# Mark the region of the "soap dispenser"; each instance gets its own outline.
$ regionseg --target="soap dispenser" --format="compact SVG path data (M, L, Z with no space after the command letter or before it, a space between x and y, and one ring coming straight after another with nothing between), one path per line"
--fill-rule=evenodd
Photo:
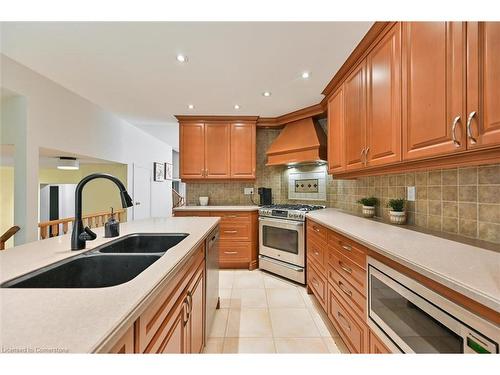
M115 216L112 206L111 209L111 215L107 222L105 224L105 238L110 238L119 236L119 222L115 220L114 216Z

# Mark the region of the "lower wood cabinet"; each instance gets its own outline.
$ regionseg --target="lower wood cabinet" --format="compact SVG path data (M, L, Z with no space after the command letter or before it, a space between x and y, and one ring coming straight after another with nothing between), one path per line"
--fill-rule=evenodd
M313 294L325 311L329 319L337 330L351 353L371 353L369 341L369 329L366 322L366 251L364 247L327 228L308 219L307 224L307 239L306 243L307 263L307 284L308 292Z
M205 277L205 249L203 243L190 257L164 288L135 321L134 325L123 335L109 351L109 353L199 353L203 350L205 339L205 291L204 287Z
M217 211L201 210L199 211L174 211L174 216L178 217L195 216L209 216L221 218L220 227L219 258L219 264L220 268L247 268L252 270L257 268L258 245L258 211Z
M338 331L349 350L353 353L368 353L368 328L365 322L364 322L354 314L349 312L349 308L341 303L337 293L333 287L329 284L328 293L328 299L327 314L335 327Z
M369 353L376 354L388 354L392 352L382 343L382 342L375 334L374 332L370 330L369 335Z

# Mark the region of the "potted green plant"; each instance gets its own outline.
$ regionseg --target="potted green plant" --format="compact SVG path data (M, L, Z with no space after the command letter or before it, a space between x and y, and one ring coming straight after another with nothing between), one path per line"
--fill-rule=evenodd
M390 209L391 207L390 214L390 222L394 224L404 224L406 221L405 203L405 199L400 198L398 199L390 199L387 205Z
M375 214L375 207L378 203L379 201L376 197L372 196L370 197L366 197L362 198L357 201L358 203L362 204L362 215L365 217L370 218L374 216Z

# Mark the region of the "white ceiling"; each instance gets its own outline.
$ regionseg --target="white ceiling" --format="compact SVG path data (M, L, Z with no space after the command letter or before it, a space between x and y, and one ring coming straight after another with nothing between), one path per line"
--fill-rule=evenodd
M323 98L320 93L373 23L371 22L242 22L237 23L211 22L129 22L109 23L39 22L2 23L1 47L4 54L135 124L161 124L175 122L173 114L243 114L275 117L317 103ZM178 53L187 54L189 61L185 65L175 61ZM300 77L304 70L311 71L311 77L306 81ZM266 98L261 95L266 90L271 91L273 96ZM238 112L232 108L235 102L242 107ZM187 110L188 103L196 105L194 110Z

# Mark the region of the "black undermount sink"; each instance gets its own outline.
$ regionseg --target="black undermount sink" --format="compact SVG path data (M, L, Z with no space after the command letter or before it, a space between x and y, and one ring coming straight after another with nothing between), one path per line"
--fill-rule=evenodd
M188 236L188 234L182 233L152 233L150 234L131 234L110 242L97 248L96 250L101 253L163 253L179 243Z
M188 234L176 233L165 234L131 234L110 242L90 251L68 259L52 264L9 281L1 285L2 288L97 288L115 286L130 281L154 263L167 251L185 238Z

